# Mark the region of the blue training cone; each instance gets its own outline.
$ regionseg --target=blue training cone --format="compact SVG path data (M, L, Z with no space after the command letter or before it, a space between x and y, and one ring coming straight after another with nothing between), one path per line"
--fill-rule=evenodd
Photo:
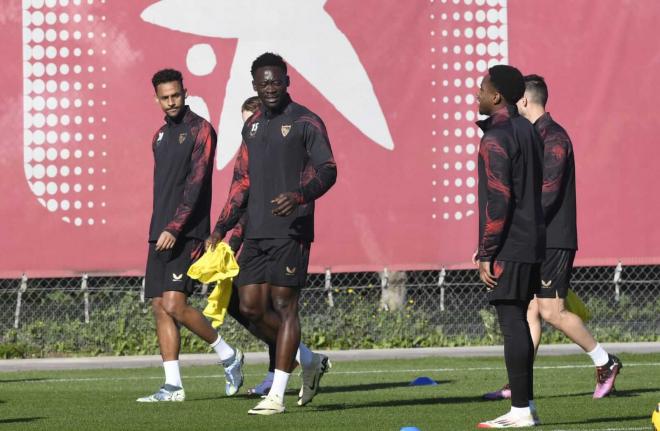
M421 431L420 429L414 426L407 426L400 428L400 431Z
M418 386L429 385L434 386L439 384L436 381L429 377L423 376L419 377L418 377L411 382L409 386Z

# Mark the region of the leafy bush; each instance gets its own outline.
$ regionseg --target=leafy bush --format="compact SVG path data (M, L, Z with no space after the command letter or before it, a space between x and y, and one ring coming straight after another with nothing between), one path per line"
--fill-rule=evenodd
M372 291L368 295L345 288L334 295L335 306L315 313L303 313L301 320L304 341L313 349L387 348L400 347L428 347L502 344L502 339L494 310L491 306L480 310L431 310L417 307L410 301L404 309L389 311L380 309ZM80 315L72 310L80 307L68 294L54 292L40 298L40 306L55 310L71 310L49 319L33 318L25 322L18 330L6 329L0 341L0 358L73 355L125 355L158 354L159 350L150 306L140 303L138 293L121 293L121 299L109 298L116 293L96 293L90 312L90 323L85 324ZM657 311L660 307L660 298L640 307L631 305L629 298L623 295L618 303L591 297L587 303L595 318L587 324L599 341L660 341L659 331L641 334L634 331L636 321L657 321ZM264 350L265 346L229 317L221 328L223 338L247 351ZM181 332L182 353L210 352L207 344L184 328ZM447 325L449 313L471 313L476 323L471 331ZM570 342L563 334L546 326L542 343ZM193 305L201 309L205 302L203 298L194 298ZM114 304L105 307L95 304ZM107 295L106 300L98 295Z

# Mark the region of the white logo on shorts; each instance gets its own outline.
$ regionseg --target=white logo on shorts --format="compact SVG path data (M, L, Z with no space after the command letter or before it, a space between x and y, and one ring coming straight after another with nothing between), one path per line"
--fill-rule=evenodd
M541 280L542 286L542 288L550 288L552 283L552 280L547 281Z
M172 273L172 282L178 282L182 281L183 274L182 273L177 275L178 274Z

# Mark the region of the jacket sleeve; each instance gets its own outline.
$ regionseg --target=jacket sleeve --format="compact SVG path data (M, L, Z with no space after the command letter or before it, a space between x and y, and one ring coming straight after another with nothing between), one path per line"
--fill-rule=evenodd
M164 230L176 237L180 234L195 208L203 188L211 179L213 164L213 160L217 139L215 132L209 123L203 121L195 138L190 163L190 170L186 178L182 199L178 206L172 219L166 226Z
M546 221L551 220L561 204L561 197L565 180L566 169L572 154L572 145L568 136L559 130L548 134L544 140L544 168L542 194L542 202L544 214Z
M238 223L241 217L246 211L249 194L250 182L248 168L248 152L246 143L243 141L240 148L235 162L233 175L228 198L226 203L216 223L213 234L222 238Z
M232 250L236 254L239 250L243 242L244 237L245 227L247 223L247 211L243 212L243 213L235 227L232 230L231 236L227 242Z
M481 141L479 152L479 163L483 169L479 172L485 172L485 178L480 177L480 181L486 181L486 202L483 208L485 212L480 232L479 244L477 258L483 261L492 260L501 245L503 232L510 221L511 213L510 208L511 204L512 178L511 170L512 166L511 155L501 139L494 135L486 134Z
M335 184L337 176L337 169L330 145L326 129L321 119L315 116L302 116L297 122L304 124L304 136L305 146L311 163L308 166L303 173L300 189L294 192L298 195L298 203L303 204L312 202L320 197L324 194Z

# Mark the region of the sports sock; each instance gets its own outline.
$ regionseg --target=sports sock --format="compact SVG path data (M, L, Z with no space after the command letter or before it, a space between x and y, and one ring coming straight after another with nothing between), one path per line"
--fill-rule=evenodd
M514 415L519 418L525 418L531 416L531 411L530 407L513 407L512 405L510 412L513 416Z
M596 346L592 351L587 353L592 360L595 366L599 367L607 364L609 357L608 353L607 353L598 342Z
M269 371L266 375L264 379L264 380L268 380L273 381L274 377L274 371Z
M307 346L300 342L299 348L296 354L296 360L300 363L302 367L306 368L312 365L313 357L313 353Z
M290 373L287 373L278 369L277 368L274 372L273 384L270 390L269 395L277 395L282 401L284 398L284 396L290 375Z
M233 356L235 353L234 349L225 342L219 334L216 341L210 344L210 345L218 355L221 361L225 361Z
M172 361L164 361L163 366L165 373L165 384L166 384L178 387L182 387L182 384L179 367L179 360L174 360Z

